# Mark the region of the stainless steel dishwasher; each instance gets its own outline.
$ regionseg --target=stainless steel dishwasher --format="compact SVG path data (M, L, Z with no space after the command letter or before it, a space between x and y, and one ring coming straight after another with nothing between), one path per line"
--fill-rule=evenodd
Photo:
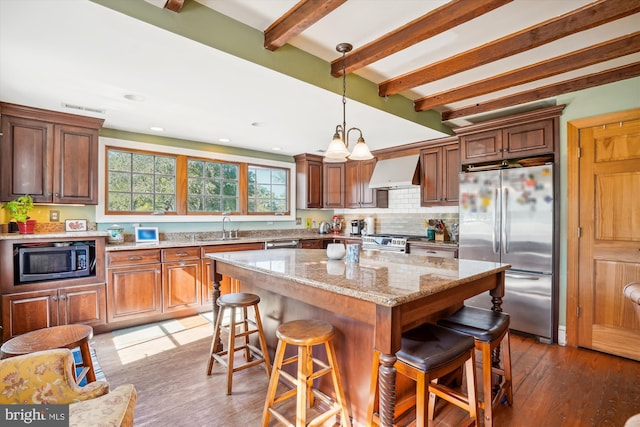
M289 239L287 240L280 240L270 241L265 243L265 249L270 249L291 248L298 248L299 246L299 240L297 239Z

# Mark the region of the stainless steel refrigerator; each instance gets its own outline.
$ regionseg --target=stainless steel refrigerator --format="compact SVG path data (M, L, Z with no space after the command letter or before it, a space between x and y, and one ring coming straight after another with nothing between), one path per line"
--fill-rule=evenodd
M511 316L511 329L538 336L542 342L554 342L556 338L555 304L554 249L554 192L553 165L536 166L460 173L459 232L459 258L510 263L512 268L506 272L503 311ZM483 294L467 300L466 305L491 308L489 295Z

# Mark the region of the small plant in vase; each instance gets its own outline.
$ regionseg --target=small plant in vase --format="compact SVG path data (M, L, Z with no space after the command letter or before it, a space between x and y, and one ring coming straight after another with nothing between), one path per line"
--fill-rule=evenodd
M23 195L14 200L10 201L3 207L9 211L9 216L17 222L20 234L33 234L36 222L36 220L29 219L29 214L34 207L32 197L29 195Z

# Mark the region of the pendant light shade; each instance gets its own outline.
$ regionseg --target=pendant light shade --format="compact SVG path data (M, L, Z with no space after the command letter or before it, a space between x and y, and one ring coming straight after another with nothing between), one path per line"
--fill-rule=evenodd
M343 110L343 123L336 126L336 129L333 138L325 152L324 159L325 162L345 162L348 158L352 160L365 160L372 159L373 157L363 137L360 129L354 127L347 130L346 123L346 67L344 59L346 53L352 51L352 45L345 43L341 43L336 46L336 50L343 54L342 68L343 88L342 98ZM351 154L349 151L349 133L354 130L359 131L359 137L356 145Z

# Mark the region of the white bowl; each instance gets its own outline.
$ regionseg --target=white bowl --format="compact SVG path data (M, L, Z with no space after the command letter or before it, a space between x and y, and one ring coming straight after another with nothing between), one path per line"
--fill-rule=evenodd
M334 260L339 260L343 258L346 252L346 250L344 244L340 243L329 243L326 250L328 258Z

